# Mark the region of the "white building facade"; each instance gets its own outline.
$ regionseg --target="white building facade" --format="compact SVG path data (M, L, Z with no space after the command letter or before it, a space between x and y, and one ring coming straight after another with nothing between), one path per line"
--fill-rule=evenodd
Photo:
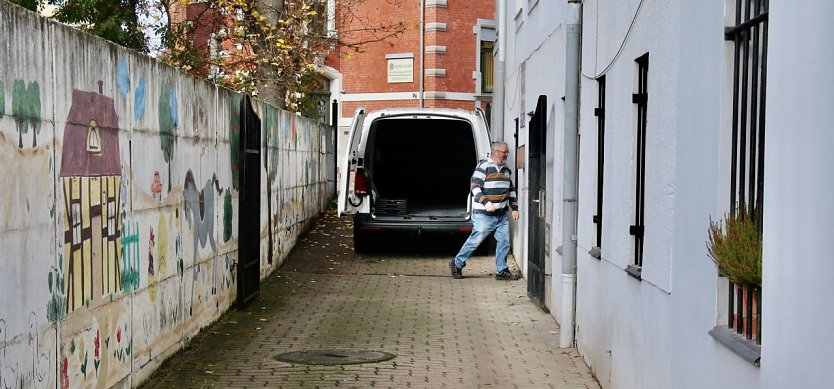
M830 168L834 133L826 125L834 122L832 73L825 68L834 51L826 33L834 6L825 1L745 0L720 1L594 0L576 1L498 0L496 5L499 34L496 58L504 60L503 91L503 126L494 125L495 136L519 147L518 182L522 212L538 194L528 191L529 174L523 154L529 142L529 122L539 96L546 96L545 304L605 388L751 388L824 387L832 362L834 335L824 327L833 320L824 307L834 288L829 280L834 264L825 258L829 222L834 219L833 175ZM708 225L745 200L761 211L764 248L761 296L756 296L751 329L742 328L741 335L726 326L741 301L707 255ZM578 128L566 129L572 90L566 90L571 24L579 23L581 34ZM535 216L525 212L513 233L514 253L529 278L531 249L528 230ZM565 217L564 182L567 168L577 173L576 217ZM565 160L566 131L578 131L578 164ZM575 259L562 256L575 243ZM576 272L565 278L564 263ZM566 226L576 232L563 238Z

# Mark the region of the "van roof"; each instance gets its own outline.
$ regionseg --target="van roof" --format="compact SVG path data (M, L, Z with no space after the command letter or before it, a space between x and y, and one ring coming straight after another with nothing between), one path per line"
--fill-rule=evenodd
M455 115L470 115L475 114L474 110L457 109L449 108L413 108L385 108L369 110L369 114L386 114L384 115L393 114L432 114Z

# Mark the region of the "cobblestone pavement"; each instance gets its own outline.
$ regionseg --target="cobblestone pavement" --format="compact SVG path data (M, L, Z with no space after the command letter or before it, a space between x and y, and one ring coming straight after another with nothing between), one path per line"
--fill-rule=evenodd
M401 240L381 239L390 246L383 253L359 256L353 253L350 217L338 218L332 208L302 237L282 268L262 282L259 297L244 310L232 309L193 339L185 349L171 358L145 383L144 388L196 388L209 387L260 388L370 388L600 388L576 349L558 349L559 329L553 318L532 303L526 295L526 281L494 281L494 256L476 256L469 260L462 280L453 280L447 264L461 243L417 247ZM371 350L395 354L394 358L383 362L328 366L279 362L275 357L286 352L324 349Z

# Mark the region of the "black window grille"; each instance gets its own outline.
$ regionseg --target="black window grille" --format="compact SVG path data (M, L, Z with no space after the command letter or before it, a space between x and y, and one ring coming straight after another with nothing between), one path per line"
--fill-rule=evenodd
M648 94L647 90L649 61L649 54L647 53L635 59L637 66L637 93L633 94L632 101L636 106L637 111L636 134L636 158L635 191L635 222L630 227L630 234L634 236L634 260L627 270L633 276L640 278L643 262L644 222L645 194L645 164L646 142L647 110Z
M762 208L765 126L765 114L768 12L769 0L737 0L735 6L735 25L725 28L725 39L734 43L732 133L731 180L730 204L735 210L743 206L756 217L760 234L762 230ZM748 339L755 339L757 344L761 344L761 287L744 289L730 282L728 297L728 327L733 328Z
M597 79L598 89L598 106L594 111L595 116L597 117L598 133L597 139L598 143L597 158L598 156L597 167L597 204L596 213L593 217L593 221L596 226L596 239L595 246L601 249L602 241L603 185L604 181L603 169L604 163L605 116L605 107L606 79L604 75Z

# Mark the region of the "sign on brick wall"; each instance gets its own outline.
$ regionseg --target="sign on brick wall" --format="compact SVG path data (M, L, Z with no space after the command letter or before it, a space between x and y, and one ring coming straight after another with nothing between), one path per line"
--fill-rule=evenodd
M413 82L413 57L411 58L387 58L388 83L408 83Z

